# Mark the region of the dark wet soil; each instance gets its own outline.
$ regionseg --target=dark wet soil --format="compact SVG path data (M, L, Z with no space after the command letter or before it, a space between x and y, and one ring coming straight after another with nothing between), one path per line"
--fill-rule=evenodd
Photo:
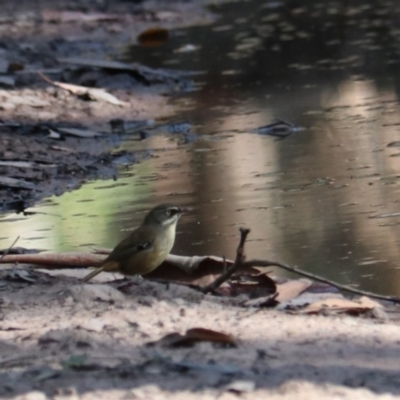
M0 181L3 185L0 191L2 210L22 212L36 201L46 196L62 194L66 190L71 190L75 189L88 179L96 179L117 178L118 173L117 168L121 159L128 160L130 165L149 154L145 152L137 153L110 152L116 145L117 139L111 142L107 139L87 139L67 138L60 143L55 143L50 139L37 135L28 135L15 139L12 134L4 133L0 139L0 145L4 150L2 154L2 160L18 160L13 167L13 161L10 161L10 166L0 166L1 176L9 177L13 180ZM21 168L20 165L27 165Z
M97 61L120 61L124 56L124 48L135 43L139 33L160 24L167 29L189 24L206 22L212 18L203 7L203 2L162 2L92 1L88 0L51 2L47 1L23 2L16 7L14 1L10 0L1 3L0 37L0 213L12 210L19 212L45 196L56 194L79 187L87 179L118 177L118 166L132 164L150 153L118 152L122 132L115 133L108 121L118 119L123 121L164 118L173 112L167 105L169 96L190 89L190 79L178 73L161 70L148 69L144 66L120 65L97 65ZM96 137L75 137L58 129L69 128L94 131ZM81 86L83 90L100 89L95 96L76 87L59 87L57 82Z

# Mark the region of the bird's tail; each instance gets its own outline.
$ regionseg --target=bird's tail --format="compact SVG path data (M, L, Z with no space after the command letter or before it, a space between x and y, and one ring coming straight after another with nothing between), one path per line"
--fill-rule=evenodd
M83 280L85 282L87 282L97 275L101 272L104 271L106 264L103 264L103 265L97 268L93 271L84 277Z

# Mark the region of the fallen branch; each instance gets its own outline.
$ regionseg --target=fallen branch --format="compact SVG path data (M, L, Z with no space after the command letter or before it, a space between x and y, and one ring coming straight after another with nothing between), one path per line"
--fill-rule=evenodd
M0 259L0 263L5 263L10 264L14 263L27 264L34 264L43 266L49 269L58 269L63 267L70 268L84 268L98 264L105 260L105 256L101 254L96 254L80 252L72 252L74 253L54 254L51 253L47 254L38 253L40 254L4 254Z
M377 299L382 300L390 301L396 303L400 303L400 298L393 296L380 295L374 293L353 288L346 285L340 284L333 281L308 272L301 270L296 267L291 267L285 264L279 262L264 260L255 259L253 260L247 261L242 264L242 268L263 267L269 267L274 266L299 275L312 279L319 282L327 284L336 288L340 290L359 295L366 296Z

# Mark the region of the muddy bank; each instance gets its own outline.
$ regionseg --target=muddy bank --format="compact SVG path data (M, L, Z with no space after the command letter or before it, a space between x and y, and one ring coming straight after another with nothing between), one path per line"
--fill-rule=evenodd
M43 197L79 187L86 179L117 178L119 166L133 164L149 153L119 153L118 147L125 134L136 134L133 140L140 139L140 129L120 132L110 121L164 120L174 112L168 105L169 97L191 89L191 78L180 72L152 69L135 64L118 64L113 61L123 60L126 49L135 44L139 33L160 25L167 30L186 25L210 22L214 17L204 9L204 2L111 2L80 1L70 2L53 2L41 1L23 4L16 9L14 2L6 1L1 4L3 17L0 21L0 160L0 212L21 211Z

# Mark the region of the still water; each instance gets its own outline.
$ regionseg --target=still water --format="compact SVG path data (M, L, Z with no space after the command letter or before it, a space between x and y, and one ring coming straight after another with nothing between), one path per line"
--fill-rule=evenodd
M212 254L233 257L238 240L238 226L248 226L251 230L247 247L248 258L276 259L338 281L381 293L400 295L400 149L391 143L400 140L399 74L400 52L399 7L388 1L375 6L355 1L301 1L254 1L228 3L213 9L220 17L214 24L171 32L170 40L160 47L144 48L133 46L127 50L125 57L151 66L202 71L196 78L194 91L173 98L177 116L168 122L186 120L198 139L185 144L180 136L162 130L142 141L126 139L122 148L152 150L152 157L137 165L122 169L118 181L100 181L88 183L76 191L47 199L33 208L38 214L26 217L7 215L0 219L2 230L0 247L7 247L17 235L22 237L17 245L59 251L85 249L91 246L112 247L140 222L146 210L162 201L193 207L193 211L181 218L174 253L190 255ZM304 129L283 140L252 132L256 128L278 120L287 120ZM189 43L193 51L185 52Z

